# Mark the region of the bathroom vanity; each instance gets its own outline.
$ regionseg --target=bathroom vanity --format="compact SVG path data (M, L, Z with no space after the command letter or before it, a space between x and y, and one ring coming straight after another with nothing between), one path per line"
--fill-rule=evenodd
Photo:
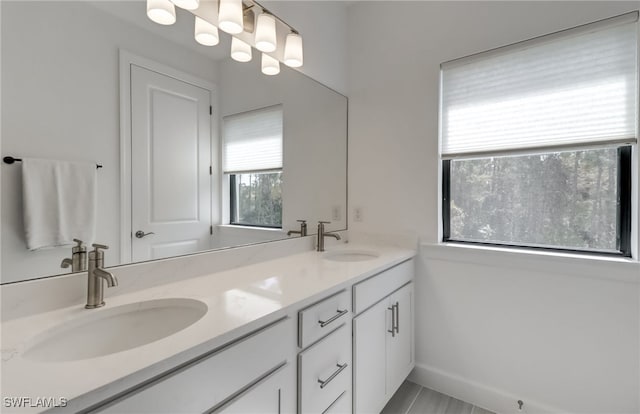
M2 399L18 397L65 399L63 407L3 408L8 412L70 412L139 413L214 412L237 413L324 412L328 413L379 412L413 367L413 299L414 251L402 248L345 244L324 253L311 251L179 281L111 296L105 291L106 307L89 311L80 304L3 322ZM91 337L82 337L89 330Z

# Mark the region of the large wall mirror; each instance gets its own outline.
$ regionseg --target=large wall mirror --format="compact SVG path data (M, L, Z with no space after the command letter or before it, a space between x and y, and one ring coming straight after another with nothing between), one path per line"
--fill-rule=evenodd
M220 31L221 44L210 48L194 42L194 15L180 9L174 26L160 26L148 20L144 1L45 1L39 2L3 1L1 18L2 84L2 156L67 161L87 161L102 165L97 171L97 208L94 239L83 242L107 244L106 267L294 237L287 232L301 228L297 220L307 220L312 235L319 220L330 221L329 231L346 229L347 201L347 98L283 64L277 76L262 75L258 51L253 50L253 61L241 64L229 58L230 38ZM25 238L22 163L2 164L1 283L6 283L71 272L60 267L63 259L71 256L71 246L28 249Z

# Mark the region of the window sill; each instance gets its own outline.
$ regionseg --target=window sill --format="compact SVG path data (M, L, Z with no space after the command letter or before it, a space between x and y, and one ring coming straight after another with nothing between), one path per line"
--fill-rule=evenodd
M279 232L283 232L282 228L263 227L255 226L248 226L228 224L222 224L217 226L219 228L225 228L242 230L253 231L260 231Z
M543 251L521 248L508 248L488 246L472 245L452 242L442 243L434 243L420 242L422 255L428 259L480 265L501 268L517 269L542 273L549 273L608 279L630 283L640 283L640 262L629 258L561 252Z

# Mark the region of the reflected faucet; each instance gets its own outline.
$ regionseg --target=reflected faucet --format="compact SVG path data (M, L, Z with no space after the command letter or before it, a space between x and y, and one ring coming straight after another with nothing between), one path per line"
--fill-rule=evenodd
M307 227L306 220L298 220L296 221L301 223L300 228L300 230L298 231L291 230L287 232L287 236L291 236L293 234L300 234L301 237L307 236Z
M105 305L103 298L103 280L106 281L108 287L112 287L117 286L118 282L116 277L109 272L103 269L104 265L104 251L99 249L107 250L109 246L97 244L93 244L94 250L89 253L88 268L88 281L87 302L84 308L91 309L98 308Z
M87 270L87 258L86 247L82 245L84 241L74 238L73 241L77 243L72 249L72 257L63 259L61 263L61 268L66 268L71 267L72 272L81 272Z
M324 237L333 237L337 240L341 240L340 234L334 233L325 233L324 224L330 224L330 222L324 221L318 221L317 244L317 252L324 252Z

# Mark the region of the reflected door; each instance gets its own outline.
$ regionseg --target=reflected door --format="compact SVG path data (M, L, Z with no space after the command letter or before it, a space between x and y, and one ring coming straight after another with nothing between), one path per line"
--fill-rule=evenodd
M131 123L132 219L132 261L136 262L191 253L209 248L211 217L211 150L210 91L179 80L135 65L131 65Z

